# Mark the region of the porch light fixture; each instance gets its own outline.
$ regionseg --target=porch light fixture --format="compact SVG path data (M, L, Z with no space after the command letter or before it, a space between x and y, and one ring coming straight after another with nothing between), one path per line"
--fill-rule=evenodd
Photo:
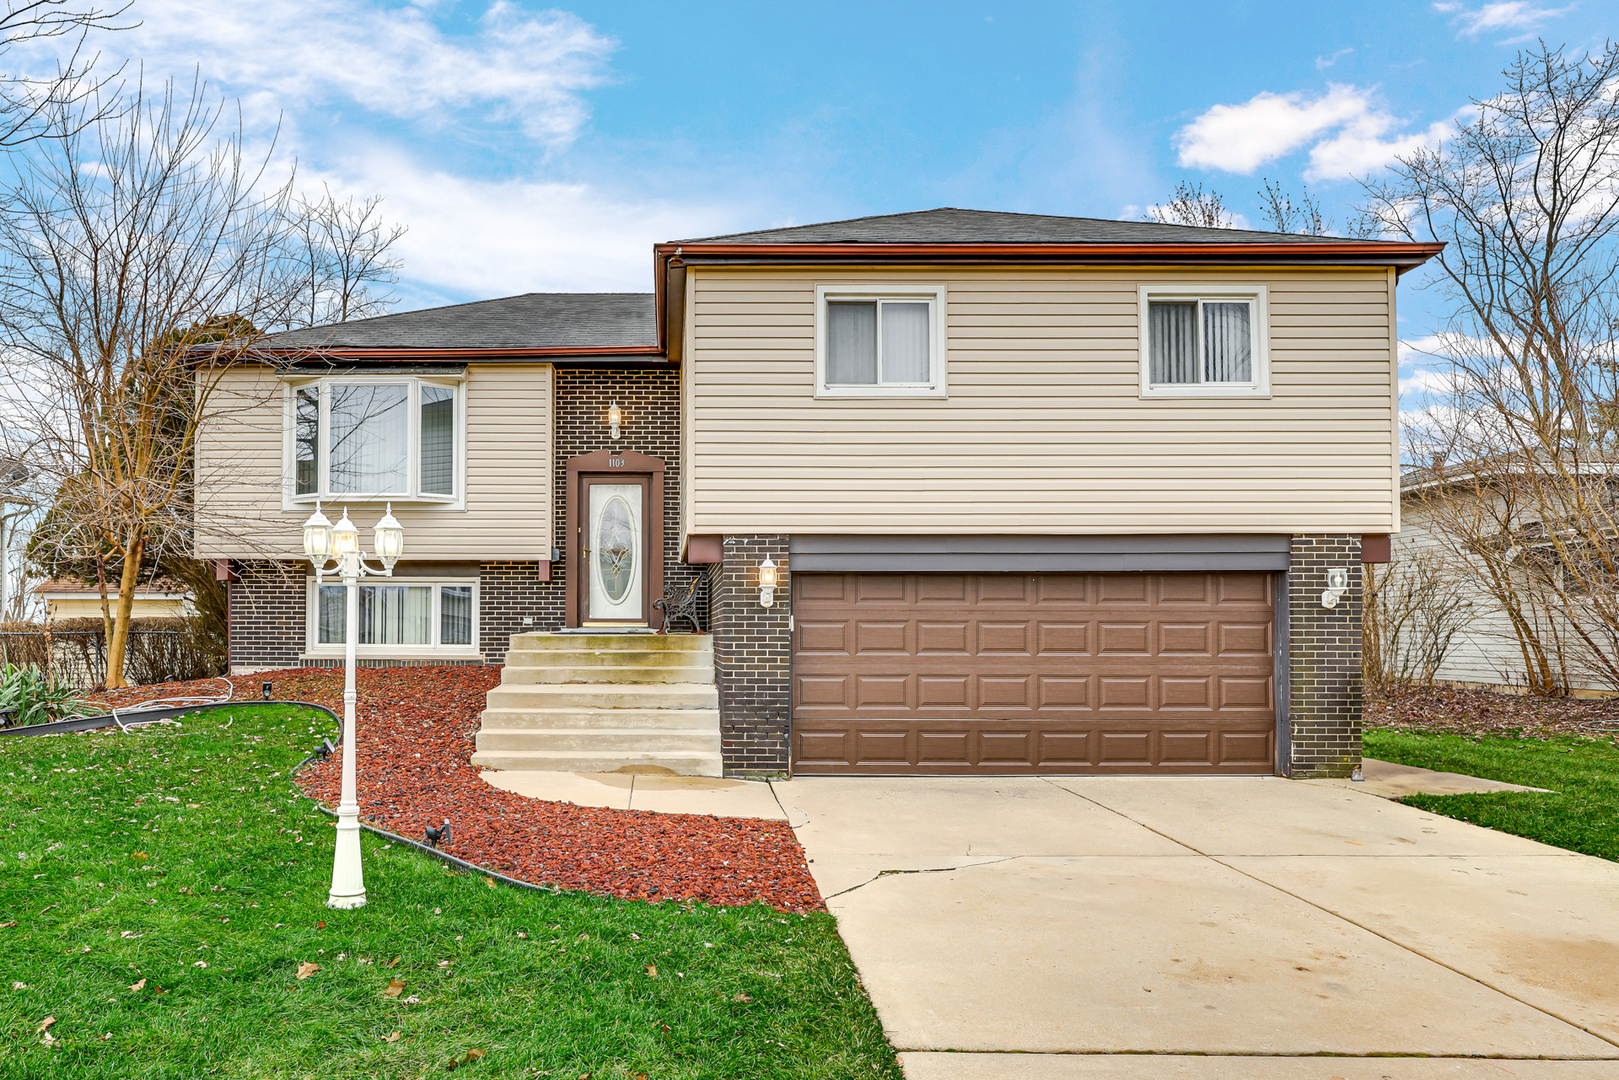
M359 813L356 778L356 644L358 636L359 581L362 576L390 576L403 551L403 528L388 509L373 531L375 553L383 567L368 566L359 545L359 532L345 511L336 526L331 525L318 507L303 526L305 553L315 570L317 585L329 572L341 579L346 589L346 605L341 784L332 881L327 903L333 908L357 908L367 903L359 836ZM268 701L272 685L265 681L262 692Z
M1332 568L1327 571L1327 588L1322 592L1320 600L1321 604L1324 608L1331 609L1336 607L1342 595L1348 588L1348 570L1344 568Z
M611 440L616 440L620 438L620 427L623 421L622 412L615 402L609 405L607 416L607 422L609 427Z
M773 606L774 600L774 592L779 583L779 570L775 563L767 556L759 566L759 578L760 596L759 601L762 607L768 608Z

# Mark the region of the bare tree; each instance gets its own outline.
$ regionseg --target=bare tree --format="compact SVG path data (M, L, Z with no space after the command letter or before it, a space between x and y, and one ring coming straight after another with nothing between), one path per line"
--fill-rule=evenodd
M39 138L60 137L60 128L48 120L60 117L64 108L71 108L95 100L105 109L117 108L117 97L104 91L118 77L122 69L97 79L94 70L98 57L86 49L91 31L125 29L132 25L121 21L132 5L128 3L109 8L61 0L8 0L0 17L0 57L17 63L14 52L33 43L65 38L74 42L66 57L55 60L55 71L47 75L26 74L18 65L9 73L0 75L0 147L13 148ZM100 114L99 110L79 117L81 124Z
M1174 196L1168 203L1150 205L1141 220L1160 223L1210 228L1234 228L1235 221L1224 206L1222 197L1212 189L1205 193L1201 184L1193 185L1183 181L1176 185Z
M340 202L327 187L318 201L299 196L292 205L290 221L294 243L306 275L297 307L290 315L297 326L315 326L382 315L399 299L392 293L401 263L389 253L393 245L407 232L405 226L384 223L380 209L381 197L373 196L360 203L351 198Z
M1454 587L1455 576L1445 571L1442 551L1424 551L1391 564L1380 572L1376 564L1364 564L1364 611L1362 641L1363 678L1367 686L1384 694L1416 684L1430 686L1451 650L1455 639L1474 619L1474 604Z
M1258 194L1262 201L1262 215L1276 232L1317 236L1328 235L1333 223L1324 216L1317 201L1310 195L1307 185L1303 186L1297 204L1279 183L1262 177L1263 187Z
M1610 43L1599 53L1574 56L1542 44L1515 57L1500 95L1473 102L1477 113L1440 146L1402 157L1387 180L1366 183L1365 217L1382 235L1446 243L1434 262L1444 313L1434 352L1444 370L1449 389L1407 434L1408 446L1425 468L1424 507L1460 569L1507 614L1523 654L1530 690L1563 693L1577 674L1619 687L1619 529L1614 518L1619 489L1619 300L1614 289L1619 265L1619 45Z
M139 91L113 111L94 98L80 107L60 107L48 118L52 139L40 143L4 196L12 212L0 218L0 347L6 350L8 429L28 433L16 456L51 481L60 555L90 558L117 573L117 607L109 612L107 686L121 686L134 595L141 570L165 551L189 545L195 445L199 430L214 417L214 392L224 372L251 353L264 328L288 324L302 280L290 241L291 178L272 179L266 160L247 156L240 130L217 134L223 111L198 84L185 93L170 83L153 95Z

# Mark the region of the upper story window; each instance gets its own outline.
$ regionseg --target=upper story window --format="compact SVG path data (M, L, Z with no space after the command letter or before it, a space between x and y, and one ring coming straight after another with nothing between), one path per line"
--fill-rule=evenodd
M1148 286L1140 289L1141 361L1141 391L1143 396L1269 396L1269 377L1266 344L1266 298L1263 286L1232 288Z
M362 376L338 376L290 385L288 391L291 488L294 501L383 499L454 502L460 497L464 417L462 385L456 379Z
M945 292L943 287L873 285L841 287L820 285L817 289L817 396L945 396L944 317Z

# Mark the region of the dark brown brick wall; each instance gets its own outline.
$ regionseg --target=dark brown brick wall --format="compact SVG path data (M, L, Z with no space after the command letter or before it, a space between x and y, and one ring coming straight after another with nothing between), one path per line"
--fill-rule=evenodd
M716 676L720 697L722 752L726 776L776 776L789 772L791 635L789 629L791 588L788 572L788 537L777 535L724 537L725 562L708 567L709 610L714 641ZM771 609L759 605L757 567L768 556L782 569Z
M1293 777L1346 777L1361 761L1362 699L1361 646L1362 593L1360 563L1360 539L1358 535L1307 535L1292 537L1289 579L1289 711ZM1320 601L1329 568L1347 568L1349 587L1334 608L1324 608Z
M233 671L297 666L305 643L307 563L267 561L240 561L231 564L239 580L228 582L230 662Z

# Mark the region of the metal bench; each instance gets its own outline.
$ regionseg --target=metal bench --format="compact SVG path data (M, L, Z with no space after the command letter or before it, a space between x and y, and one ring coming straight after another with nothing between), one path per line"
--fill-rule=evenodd
M660 632L667 633L676 620L687 620L698 634L703 632L699 615L701 605L698 594L701 579L693 579L687 588L682 591L678 585L671 584L663 597L653 602L653 607L664 612L663 625Z

